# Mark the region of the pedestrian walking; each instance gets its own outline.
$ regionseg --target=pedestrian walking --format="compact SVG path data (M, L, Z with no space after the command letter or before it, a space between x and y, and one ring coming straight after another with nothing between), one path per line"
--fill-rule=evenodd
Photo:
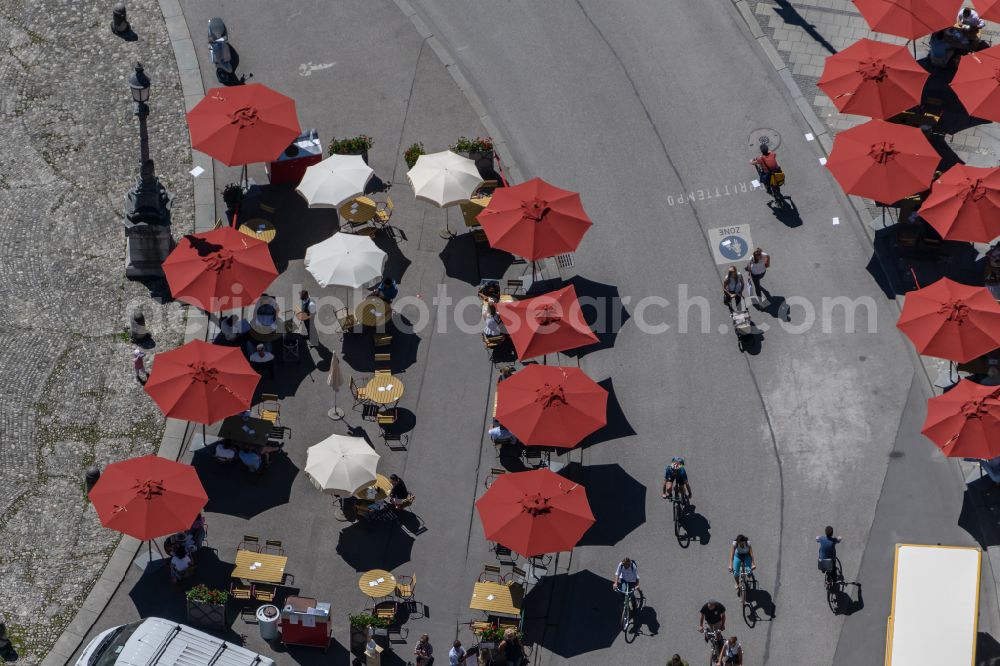
M730 266L725 277L722 279L722 286L724 297L724 304L731 309L742 310L742 302L744 287L744 280L735 266Z
M300 290L300 311L303 315L302 320L304 323L309 346L315 347L318 346L318 339L315 325L313 321L317 311L317 305L314 299L311 298L307 290Z
M420 638L414 649L414 654L416 658L416 666L431 666L434 660L433 655L433 648L429 641L429 635L423 634Z
M145 352L138 347L133 350L133 365L136 379L139 383L144 385L149 380L149 375L145 367L144 359L145 357Z
M678 654L674 654L670 660L668 661L666 666L689 666L688 661L682 659Z
M466 653L465 649L463 648L460 640L455 640L453 646L449 652L449 666L460 666L465 661Z
M507 628L504 633L504 638L498 646L498 650L501 656L506 659L507 666L522 666L524 658L524 651L518 632L511 628Z
M750 261L745 268L748 273L758 300L758 306L765 309L768 306L771 294L762 284L762 280L771 264L769 255L759 247L754 250Z

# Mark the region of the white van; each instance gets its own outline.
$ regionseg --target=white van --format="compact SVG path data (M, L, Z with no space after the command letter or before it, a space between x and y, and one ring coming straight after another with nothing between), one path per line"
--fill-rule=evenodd
M193 628L160 618L154 617L110 629L101 633L90 642L76 663L76 666L273 666L273 660Z

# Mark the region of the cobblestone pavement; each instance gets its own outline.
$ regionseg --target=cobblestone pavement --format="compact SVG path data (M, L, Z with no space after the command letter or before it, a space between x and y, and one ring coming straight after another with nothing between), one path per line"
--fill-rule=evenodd
M109 32L111 3L92 0L48 0L43 3L7 0L0 7L0 132L6 139L0 158L0 300L5 314L0 321L0 563L0 608L7 618L23 664L38 664L89 592L119 538L101 527L84 494L82 474L84 467L156 451L164 421L131 376L130 345L122 329L133 308L142 305L159 351L179 343L181 308L154 304L145 285L124 281L123 195L137 178L138 136L127 84L133 62L140 59L153 81L150 122L151 152L162 180L174 195L174 236L190 230L193 212L189 149L179 77L158 4L151 0L131 0L128 15L139 40L127 43Z
M851 0L746 0L764 32L772 41L805 96L832 133L863 123L867 117L840 114L826 95L816 87L826 57L842 50L864 37L890 43L907 44L906 40L871 31ZM945 140L961 161L977 166L994 166L998 152L998 137L994 124L986 124L945 136ZM993 44L1000 44L1000 34L995 23L989 21L982 37ZM927 55L927 38L917 42L917 55L921 58Z

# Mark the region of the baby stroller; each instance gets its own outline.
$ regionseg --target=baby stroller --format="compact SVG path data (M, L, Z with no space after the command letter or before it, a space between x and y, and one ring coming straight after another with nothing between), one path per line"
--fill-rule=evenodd
M746 350L749 339L763 332L754 325L750 314L745 304L745 298L738 301L734 300L730 307L734 330L738 340L738 347L741 352Z

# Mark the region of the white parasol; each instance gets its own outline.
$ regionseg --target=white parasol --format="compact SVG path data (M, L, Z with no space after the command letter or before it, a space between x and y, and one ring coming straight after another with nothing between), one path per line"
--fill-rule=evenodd
M305 267L321 287L336 285L357 289L382 275L387 255L374 242L369 236L336 233L331 237L318 244L307 248L304 263Z
M308 448L305 475L318 489L340 495L351 495L360 488L375 481L377 465L380 458L363 437L352 437L334 434L321 442Z
M375 172L366 164L361 156L335 155L307 168L304 176L295 191L306 200L311 208L336 208L352 198L363 193L366 185Z
M417 198L426 200L440 207L452 206L470 199L473 194L482 184L483 180L474 161L463 157L451 151L446 151L420 156L412 169L406 174Z

